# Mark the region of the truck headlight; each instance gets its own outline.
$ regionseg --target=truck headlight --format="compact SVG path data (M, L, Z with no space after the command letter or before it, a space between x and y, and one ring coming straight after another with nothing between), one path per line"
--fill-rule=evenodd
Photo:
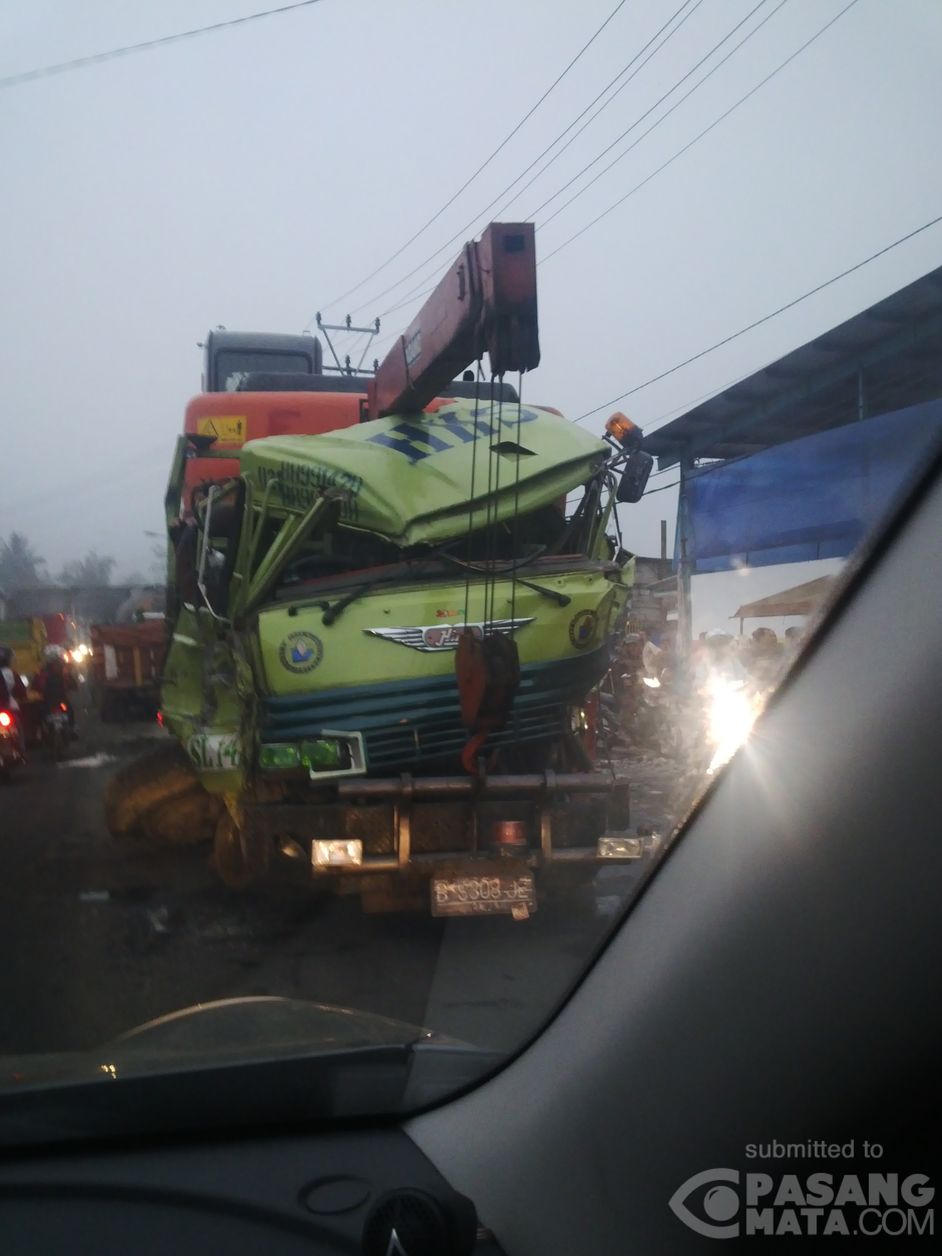
M259 754L259 764L262 769L273 770L286 770L299 767L301 763L301 754L299 749L296 745L288 744L266 744L261 747Z
M303 742L301 748L301 761L312 773L341 770L350 766L350 755L348 746L344 742L331 738L321 738L316 740Z
M361 839L343 839L325 840L315 839L312 844L312 865L317 868L349 867L362 865L363 860Z

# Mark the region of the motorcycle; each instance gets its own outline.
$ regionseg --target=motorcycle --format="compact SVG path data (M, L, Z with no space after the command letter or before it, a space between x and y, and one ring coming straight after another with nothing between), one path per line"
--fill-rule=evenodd
M663 758L673 757L677 751L673 714L674 697L669 673L665 671L659 676L639 673L640 681L638 708L636 716L636 734L641 744Z
M6 709L0 709L0 779L7 779L18 769L25 765L25 756L23 752L16 714Z
M50 708L43 717L42 734L44 745L51 756L55 761L64 758L67 744L70 738L68 706L63 702L59 702Z
M682 710L679 724L688 774L696 779L713 777L749 738L754 723L764 704L765 695L747 679L716 672L709 676L690 696Z

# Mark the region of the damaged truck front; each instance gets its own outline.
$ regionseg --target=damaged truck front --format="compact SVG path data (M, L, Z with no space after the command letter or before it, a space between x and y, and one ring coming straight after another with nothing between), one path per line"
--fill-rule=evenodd
M163 677L162 719L183 747L205 790L220 800L214 838L216 867L230 886L245 886L283 869L296 869L324 888L360 894L367 909L429 904L436 915L506 912L526 918L541 891L583 884L604 861L635 857L637 842L627 835L627 782L595 768L595 694L626 604L633 565L614 537L614 505L627 455L617 439L600 440L549 410L505 402L446 401L406 417L388 416L332 433L253 440L241 448L239 477L206 485L184 524L179 515L190 443L180 437L166 504L174 538L172 638ZM465 637L488 657L461 671ZM487 645L499 638L514 644L502 653Z

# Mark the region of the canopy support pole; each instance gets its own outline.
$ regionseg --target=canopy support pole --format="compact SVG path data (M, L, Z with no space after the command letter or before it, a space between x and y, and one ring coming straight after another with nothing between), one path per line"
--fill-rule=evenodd
M680 460L680 473L677 515L677 531L679 539L679 557L677 578L678 592L678 652L682 660L689 659L692 646L691 576L693 564L689 553L691 538L689 534L689 516L687 500L687 478L692 468L692 459L686 452Z

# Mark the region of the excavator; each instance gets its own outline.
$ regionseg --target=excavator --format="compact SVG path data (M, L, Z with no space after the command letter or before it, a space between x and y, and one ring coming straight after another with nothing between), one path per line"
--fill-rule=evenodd
M191 404L175 450L166 499L170 641L162 677L160 719L174 743L114 776L105 801L112 834L212 843L214 868L234 890L299 876L321 892L358 895L365 911L427 909L438 916L507 914L527 920L543 901L583 895L601 867L644 857L647 842L628 830L628 780L598 755L598 689L627 612L634 561L620 541L616 504L640 500L651 466L637 426L616 414L598 436L521 397L523 376L540 362L533 225L494 223L467 245L373 375L339 382L311 368L299 389L298 372L240 370L235 391L214 388Z

